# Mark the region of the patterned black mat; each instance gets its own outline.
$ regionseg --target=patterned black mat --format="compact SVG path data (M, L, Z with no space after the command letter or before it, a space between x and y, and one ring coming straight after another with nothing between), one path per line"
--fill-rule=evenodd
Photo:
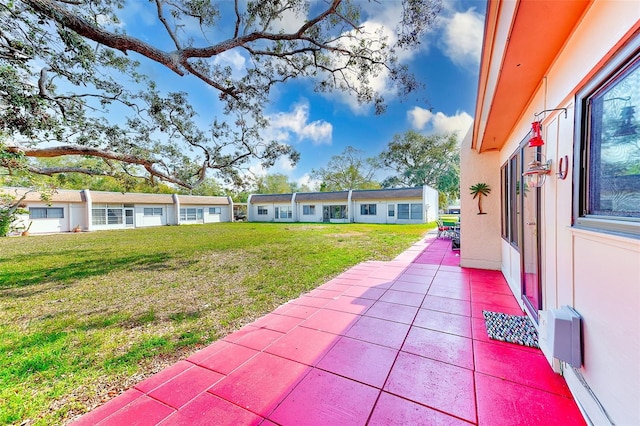
M537 331L531 321L527 316L518 316L488 311L483 311L483 315L485 319L488 336L491 339L518 344L530 347L539 348Z

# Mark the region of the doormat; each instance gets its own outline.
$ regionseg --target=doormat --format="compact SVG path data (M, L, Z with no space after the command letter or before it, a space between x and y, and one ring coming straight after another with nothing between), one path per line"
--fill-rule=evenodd
M490 339L513 343L535 348L539 348L538 338L538 334L536 329L530 320L527 316L519 316L502 313L487 311L483 311L483 315L486 323L487 332Z

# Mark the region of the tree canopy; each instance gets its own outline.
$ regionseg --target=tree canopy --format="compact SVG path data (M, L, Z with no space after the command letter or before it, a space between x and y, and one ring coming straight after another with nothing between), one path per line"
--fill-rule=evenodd
M397 59L399 50L415 48L434 21L442 0L398 0L403 10L394 34L365 25L367 3L349 0L316 1L296 0L268 0L221 2L194 0L84 0L11 0L0 3L0 166L10 173L44 174L75 173L156 178L189 189L206 180L208 171L228 182L239 182L239 170L256 160L268 168L284 155L295 164L299 154L289 145L261 137L268 123L265 113L272 88L293 79L308 79L318 92L341 91L349 93L360 102L375 105L377 113L384 111L385 100L372 79L385 73L400 95L407 95L419 86L415 79ZM184 77L183 82L197 83L213 93L212 100L217 106L217 116L199 117L186 90L162 91L155 76L151 78L146 71L154 65L162 72ZM152 8L157 30L153 37L137 36L125 12L132 7ZM74 155L100 159L101 167L55 166L33 163L32 158L64 157ZM243 71L237 72L222 59L234 53L246 59Z
M320 191L334 191L358 189L380 189L380 184L373 179L379 168L376 158L364 158L364 152L353 147L349 146L339 155L332 156L327 165L326 168L314 169L310 173L312 177L320 181Z
M460 194L459 183L459 171L460 153L456 134L437 134L426 136L414 131L409 131L401 135L395 135L393 139L389 144L387 149L380 154L380 160L384 166L392 170L396 173L383 181L384 187L429 185L445 195L450 199L458 199Z

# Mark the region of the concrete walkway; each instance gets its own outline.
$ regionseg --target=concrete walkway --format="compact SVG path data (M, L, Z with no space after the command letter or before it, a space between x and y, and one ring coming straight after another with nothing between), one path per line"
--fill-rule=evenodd
M408 425L581 425L585 423L562 377L554 373L539 350L488 339L482 310L523 315L500 272L460 268L458 253L451 250L451 242L430 236L390 262L364 262L314 290L281 306L274 311L131 388L123 394L79 419L75 425Z

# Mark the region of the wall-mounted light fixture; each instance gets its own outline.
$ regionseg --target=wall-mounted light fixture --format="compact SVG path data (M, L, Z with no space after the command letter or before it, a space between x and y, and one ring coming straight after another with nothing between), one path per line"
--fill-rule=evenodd
M527 169L522 175L524 177L525 183L527 186L534 188L542 187L546 179L546 175L550 174L551 170L551 159L544 161L544 157L542 154L538 153L534 159L528 164Z

